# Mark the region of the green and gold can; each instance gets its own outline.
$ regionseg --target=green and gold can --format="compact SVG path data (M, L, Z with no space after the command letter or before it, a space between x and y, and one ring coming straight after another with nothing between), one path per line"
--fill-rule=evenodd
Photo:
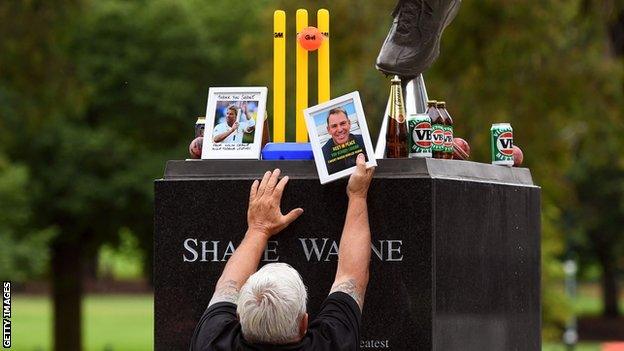
M513 129L509 123L497 123L492 125L490 132L491 138L491 148L492 164L498 165L513 166L514 162L513 155Z
M409 158L428 158L432 157L432 129L431 120L427 114L413 114L407 117L408 128Z

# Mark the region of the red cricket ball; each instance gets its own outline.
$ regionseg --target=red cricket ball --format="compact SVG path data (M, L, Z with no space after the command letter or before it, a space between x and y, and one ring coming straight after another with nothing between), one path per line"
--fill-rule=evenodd
M191 158L196 159L200 159L202 154L203 138L204 137L197 137L190 143L189 148L189 152L191 156Z
M465 160L469 158L470 156L470 147L467 141L461 138L457 137L456 136L453 140L453 159Z
M297 34L297 39L299 43L302 47L308 51L313 51L318 49L321 45L324 38L323 34L322 34L318 28L314 27L305 27L301 32Z
M523 160L523 151L518 147L519 146L513 145L513 152L514 166L519 166L522 164Z

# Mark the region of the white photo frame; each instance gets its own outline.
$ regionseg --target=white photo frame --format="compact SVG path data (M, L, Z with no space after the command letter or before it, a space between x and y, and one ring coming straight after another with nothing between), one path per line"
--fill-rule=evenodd
M355 171L355 159L359 153L364 152L367 159L366 164L367 168L377 165L372 144L360 98L359 92L356 91L304 110L306 124L321 184L325 184L340 178L348 176ZM340 117L345 115L347 121L341 121Z
M203 146L202 151L202 159L259 159L260 155L268 89L264 87L210 87L208 95L206 113L206 120ZM235 118L233 122L229 118ZM230 115L236 113L235 117ZM235 128L234 123L238 123Z

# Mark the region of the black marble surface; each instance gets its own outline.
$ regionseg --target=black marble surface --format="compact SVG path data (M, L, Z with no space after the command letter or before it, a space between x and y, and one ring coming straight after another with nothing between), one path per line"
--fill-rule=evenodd
M424 160L380 160L369 196L369 210L374 249L371 264L371 274L363 313L362 350L540 350L540 297L539 293L540 221L540 188L533 185L529 170L496 166L470 162L428 159ZM308 309L312 319L329 290L335 274L338 244L346 211L346 179L320 186L313 162L307 161L169 161L164 178L155 182L155 350L187 350L194 327L205 308L231 249L240 243L246 228L246 209L250 184L267 170L278 167L291 178L283 199L283 211L302 206L306 213L270 243L262 264L276 260L289 263L301 273L309 293ZM316 242L319 252L313 251L311 244ZM202 258L202 241L207 252Z

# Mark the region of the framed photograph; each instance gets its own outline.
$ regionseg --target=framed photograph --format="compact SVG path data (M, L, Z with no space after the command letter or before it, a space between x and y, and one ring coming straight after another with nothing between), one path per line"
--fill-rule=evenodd
M202 151L202 159L259 159L260 155L267 96L267 87L218 87L209 89L206 113L204 137L204 143Z
M365 153L367 168L377 165L372 144L360 98L359 93L356 91L304 110L305 118L317 169L321 183L324 184L349 175L355 171L356 158L359 153Z

